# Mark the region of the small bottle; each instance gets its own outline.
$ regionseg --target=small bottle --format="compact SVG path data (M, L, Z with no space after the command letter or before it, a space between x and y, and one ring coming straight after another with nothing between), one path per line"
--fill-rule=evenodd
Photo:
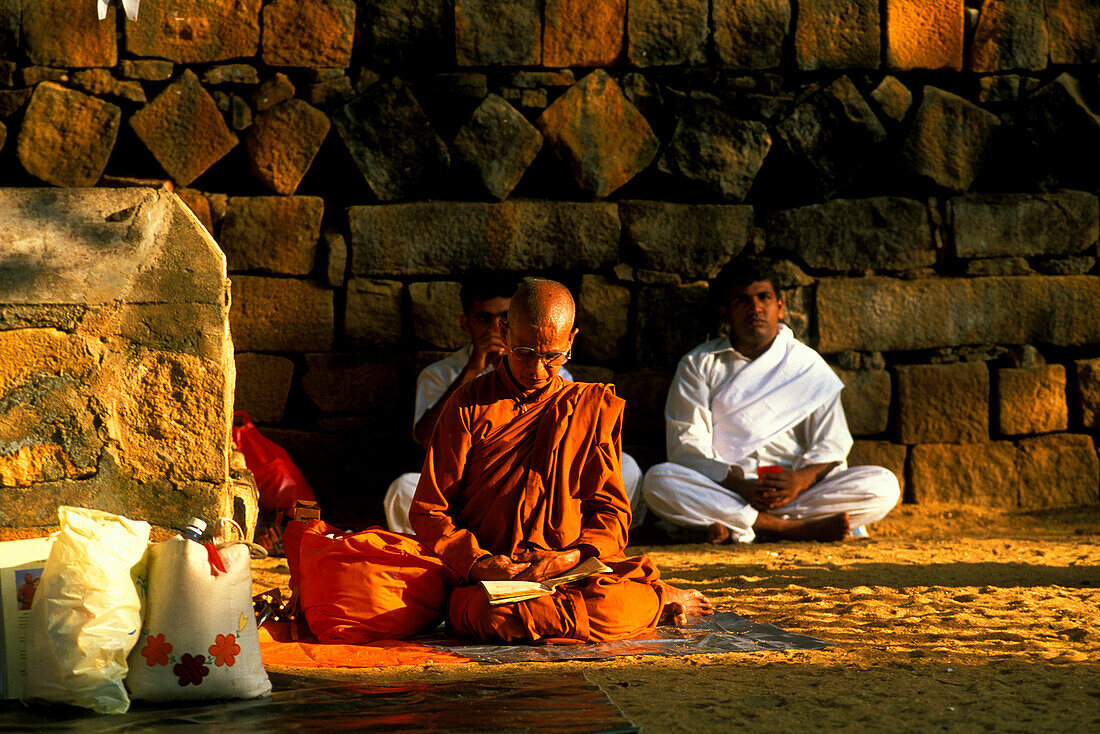
M194 517L189 520L187 527L182 531L181 536L186 539L201 543L207 526L206 522L199 518Z

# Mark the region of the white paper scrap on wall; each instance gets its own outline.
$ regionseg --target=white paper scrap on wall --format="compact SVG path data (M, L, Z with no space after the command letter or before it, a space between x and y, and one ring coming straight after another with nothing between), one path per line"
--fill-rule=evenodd
M127 18L131 21L137 21L139 6L141 0L119 0L121 3ZM98 17L101 20L105 19L108 6L111 0L96 0L97 3Z

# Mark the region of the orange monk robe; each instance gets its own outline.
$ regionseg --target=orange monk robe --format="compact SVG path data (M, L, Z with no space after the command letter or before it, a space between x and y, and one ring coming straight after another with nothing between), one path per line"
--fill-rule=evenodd
M602 641L627 638L656 625L663 607L663 593L655 565L647 557L623 558L632 515L621 477L621 426L624 403L608 385L566 382L557 376L545 387L524 398L501 360L494 371L462 387L448 400L439 417L410 512L410 520L418 538L467 583L456 588L449 599L447 618L454 631L487 640L528 641L551 639ZM583 557L597 556L615 570L559 589L553 596L491 607L483 588L468 581L471 565L486 554L513 556L529 549L562 550L580 548Z

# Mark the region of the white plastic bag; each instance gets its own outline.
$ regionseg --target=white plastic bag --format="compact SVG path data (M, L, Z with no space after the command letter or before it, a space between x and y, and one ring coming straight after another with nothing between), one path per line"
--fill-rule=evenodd
M147 523L96 510L63 506L59 508L61 528L48 557L30 613L27 635L27 667L24 700L40 699L85 707L100 713L126 713L130 703L123 684L127 671L127 657L137 638L141 623L139 594L131 573L143 558L151 528Z

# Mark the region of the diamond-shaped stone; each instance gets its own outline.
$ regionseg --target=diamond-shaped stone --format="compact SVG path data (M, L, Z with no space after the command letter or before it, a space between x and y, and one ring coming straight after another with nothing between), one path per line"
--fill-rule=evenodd
M58 186L81 187L94 185L102 175L116 140L122 113L117 106L49 82L43 82L37 86L28 103L22 127L17 142L17 155L25 170L44 181Z
M256 117L245 138L245 146L253 175L279 194L293 194L316 156L331 126L324 113L300 99L291 99L265 111Z
M543 139L539 131L499 95L490 94L475 111L470 121L459 131L452 145L452 154L460 169L471 172L490 195L499 200L506 199L541 149Z

